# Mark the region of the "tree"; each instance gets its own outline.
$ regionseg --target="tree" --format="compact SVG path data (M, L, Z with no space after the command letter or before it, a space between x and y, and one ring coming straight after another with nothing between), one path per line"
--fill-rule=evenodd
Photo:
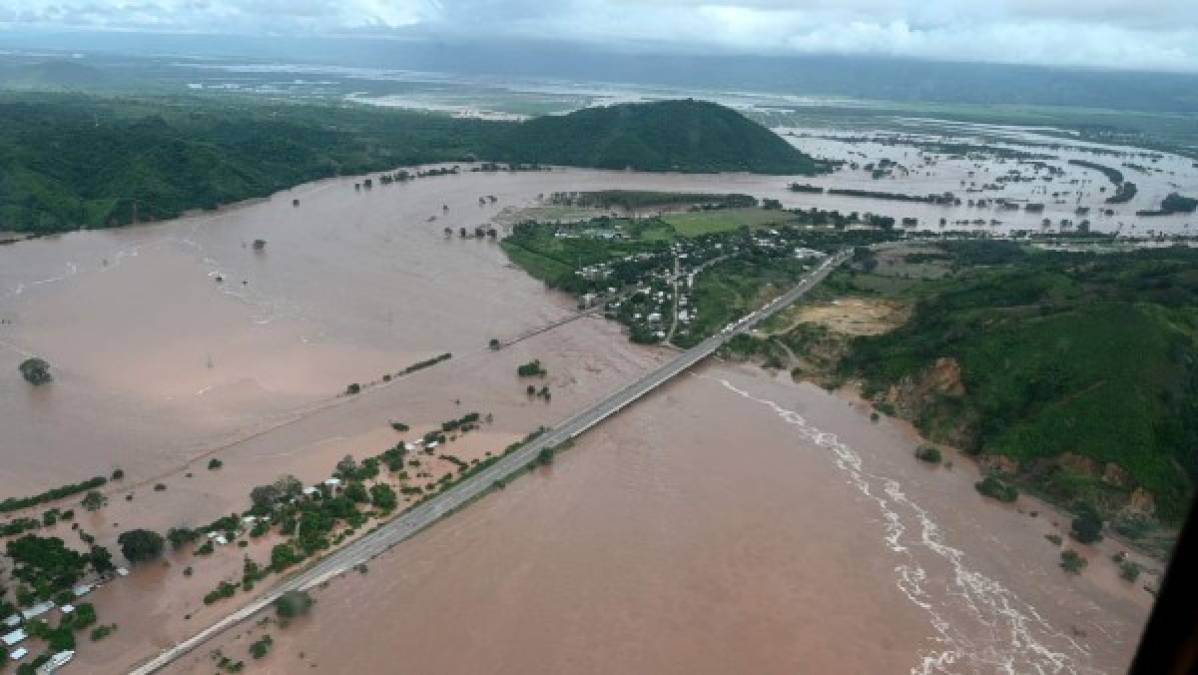
M271 552L271 567L277 572L301 561L303 557L297 554L293 546L289 543L282 543L274 546Z
M22 362L19 366L19 370L23 377L30 383L36 386L51 382L53 378L50 373L50 364L43 359L36 357L32 357Z
M306 591L298 590L293 590L285 593L274 602L277 616L283 619L291 619L307 613L314 603L314 601Z
M303 492L303 484L296 478L290 475L286 475L277 479L274 483L257 486L251 490L250 496L252 502L256 508L269 510L279 503L298 496Z
M270 509L279 501L280 495L278 489L272 484L255 486L251 491L250 495L251 501L255 507L266 509Z
M111 561L111 554L105 547L97 545L93 545L90 549L88 556L89 561L96 573L103 575L112 571L115 568Z
M338 476L344 479L350 479L356 476L358 471L358 465L355 459L350 455L346 455L336 464L335 471Z
M87 493L83 499L81 505L88 511L96 511L105 506L107 501L103 494L97 491L93 490Z
M371 501L375 507L385 510L390 510L396 508L398 501L395 491L389 485L380 483L371 486L370 491L370 495Z
M1103 538L1102 532L1103 522L1096 509L1090 503L1085 503L1079 508L1078 515L1072 522L1072 536L1081 543L1086 544L1097 542Z
M124 532L118 536L117 542L121 547L123 555L132 563L142 562L152 560L160 556L163 550L164 544L164 538L155 532L144 529L135 529Z
M353 502L358 503L366 503L369 499L368 492L362 483L358 481L349 482L344 491L344 496Z

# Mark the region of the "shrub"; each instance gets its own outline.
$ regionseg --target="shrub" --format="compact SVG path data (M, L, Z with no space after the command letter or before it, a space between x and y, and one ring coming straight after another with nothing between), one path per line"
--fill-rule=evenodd
M107 500L102 493L92 490L86 494L81 503L82 507L88 511L96 511L106 505Z
M166 537L173 549L178 550L187 543L195 541L201 535L198 531L185 527L173 527L168 530Z
M1058 534L1054 533L1044 535L1046 539L1055 545L1060 546L1063 542L1063 538Z
M270 635L265 635L250 645L249 652L254 659L260 659L265 657L269 652L273 644L273 641Z
M410 426L402 422L391 422L391 426L395 431L402 432L406 432L410 430Z
M123 469L117 468L112 472L111 476L111 480L122 480L125 474Z
M1125 560L1120 563L1120 576L1124 579L1131 582L1136 582L1142 571L1141 565L1133 561Z
M551 464L554 458L554 449L549 447L544 447L538 453L536 463L542 466L545 466Z
M975 484L975 488L982 494L993 498L1005 503L1010 503L1015 501L1018 496L1018 491L1015 487L1008 484L993 475L989 475L982 481Z
M72 627L76 630L81 630L90 627L96 623L97 619L97 614L94 605L90 603L81 603L75 606L75 612L69 616L73 616Z
M226 598L232 597L236 593L237 585L226 581L221 581L217 588L203 596L203 604L209 605Z
M98 641L103 639L115 632L117 629L117 624L102 625L97 627L91 631L90 636L91 641Z
M519 377L543 377L547 375L547 371L538 359L532 361L518 366L517 373Z
M346 388L345 393L348 395L355 395L361 392L361 385L358 383L350 383Z
M921 446L916 450L915 455L919 460L929 463L938 464L942 461L942 456L940 450L936 447L924 445L926 446Z
M223 466L223 462L217 458L213 458L209 460L207 466L208 470L218 470Z
M1087 560L1075 551L1071 549L1067 549L1061 553L1061 559L1060 566L1067 572L1073 574L1080 574L1088 564Z
M271 567L276 571L281 571L303 560L302 556L298 554L293 546L289 543L282 543L274 546L271 552Z

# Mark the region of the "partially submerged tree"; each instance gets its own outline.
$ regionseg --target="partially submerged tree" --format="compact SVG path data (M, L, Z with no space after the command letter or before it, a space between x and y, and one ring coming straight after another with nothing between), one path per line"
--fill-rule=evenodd
M124 532L118 536L117 540L125 557L132 563L136 563L155 559L161 555L164 545L164 538L155 532L144 529L135 529Z
M19 366L19 370L23 377L30 383L34 385L39 385L51 382L53 378L50 373L50 364L43 359L36 357L32 357L22 362Z
M308 592L300 590L293 590L285 593L278 598L274 603L277 615L283 619L289 619L297 617L306 613L312 606L315 603Z

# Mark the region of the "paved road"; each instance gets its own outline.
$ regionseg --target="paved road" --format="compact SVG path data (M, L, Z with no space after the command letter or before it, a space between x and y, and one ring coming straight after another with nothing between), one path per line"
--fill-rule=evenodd
M130 672L136 675L154 673L196 648L222 631L243 621L269 606L286 591L309 589L374 557L401 542L488 491L499 481L506 480L532 463L543 448L553 448L578 436L709 356L734 336L752 329L756 324L791 304L817 284L833 269L849 256L846 252L826 260L795 287L768 304L649 373L567 420L450 489L414 507L370 533L330 554L302 572L285 580L243 608L227 616L203 631L163 652Z

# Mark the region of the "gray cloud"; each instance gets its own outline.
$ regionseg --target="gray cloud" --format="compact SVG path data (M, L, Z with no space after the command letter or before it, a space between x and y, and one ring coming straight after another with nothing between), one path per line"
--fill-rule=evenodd
M465 39L492 37L560 39L628 48L648 46L685 51L866 54L908 57L1198 72L1198 3L1193 0L1146 0L1135 4L1120 0L971 0L704 0L313 0L0 0L0 25L11 31L32 25L103 29L279 34L434 34Z

